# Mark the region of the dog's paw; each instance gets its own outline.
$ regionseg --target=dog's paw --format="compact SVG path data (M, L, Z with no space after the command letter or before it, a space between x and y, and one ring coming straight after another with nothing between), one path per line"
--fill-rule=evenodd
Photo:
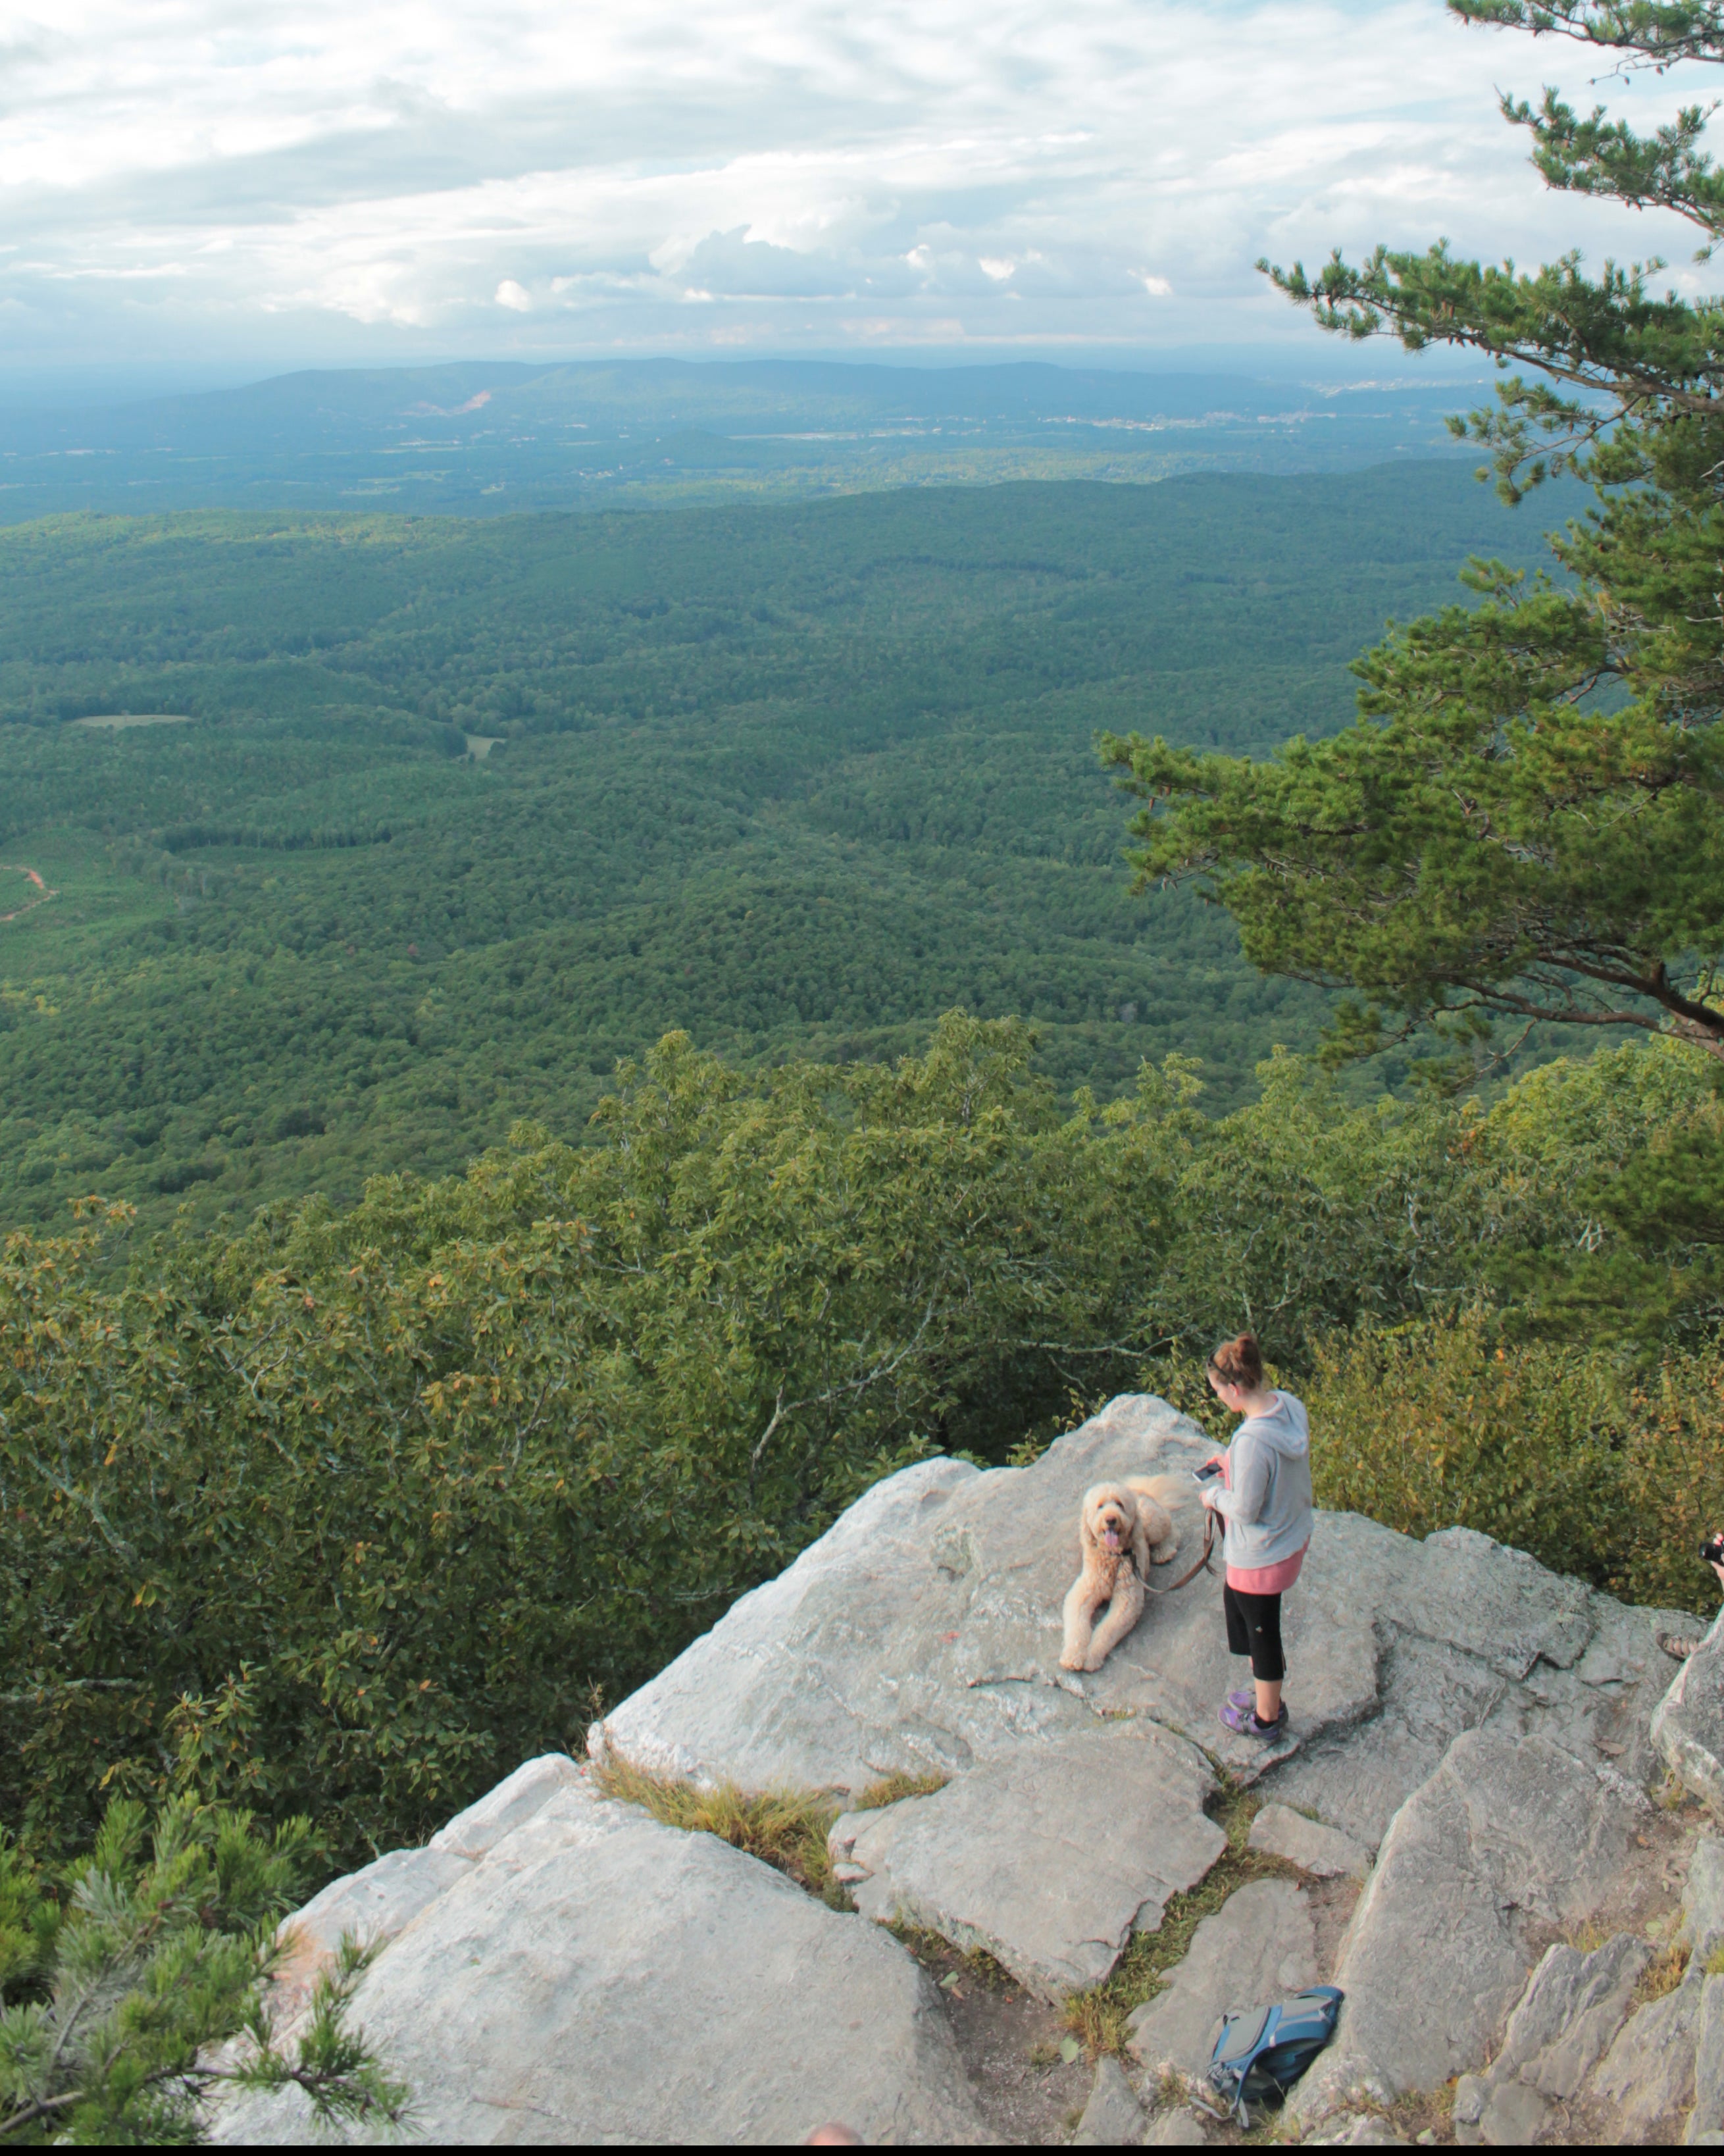
M1106 1656L1096 1656L1087 1658L1080 1666L1084 1673L1094 1674L1101 1668L1106 1659Z
M1063 1669L1073 1672L1080 1672L1088 1666L1083 1655L1068 1651L1061 1655L1059 1666Z
M1160 1565L1168 1563L1178 1555L1181 1544L1177 1537L1152 1548L1150 1554L1152 1564Z

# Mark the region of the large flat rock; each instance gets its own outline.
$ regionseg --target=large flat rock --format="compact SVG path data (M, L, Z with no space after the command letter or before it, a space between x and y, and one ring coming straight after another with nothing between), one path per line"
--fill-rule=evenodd
M1189 1471L1213 1449L1192 1424L1153 1396L1122 1396L1026 1469L982 1471L952 1460L926 1462L875 1486L782 1576L741 1599L716 1627L596 1728L591 1739L652 1770L760 1789L785 1785L854 1793L895 1771L982 1777L974 1794L869 1830L880 1906L921 1909L957 1943L1006 1934L1002 1883L1041 1874L1062 1827L1008 1792L1061 1784L1060 1762L1079 1734L1126 1720L1157 1726L1197 1745L1231 1774L1376 1851L1401 1805L1438 1771L1457 1737L1482 1727L1510 1744L1535 1738L1636 1783L1655 1766L1647 1724L1673 1671L1654 1637L1664 1614L1629 1609L1472 1531L1450 1528L1421 1544L1357 1516L1319 1512L1304 1574L1285 1603L1290 1738L1267 1749L1223 1730L1217 1708L1245 1671L1227 1656L1219 1568L1178 1593L1152 1599L1141 1624L1097 1673L1075 1677L1059 1670L1060 1603L1076 1573L1078 1506L1092 1481L1158 1471L1175 1476L1181 1555L1157 1577L1177 1577L1197 1553L1202 1519ZM1170 1846L1188 1847L1195 1820L1188 1783L1144 1779L1137 1751L1100 1749L1085 1804L1123 1823L1147 1818ZM1023 1958L1050 1986L1095 1958L1061 1948ZM1090 1881L1041 1880L1040 1899L1074 1911L1099 1892ZM991 1827L935 1835L930 1817L971 1818ZM1111 1909L1084 1930L1092 1944L1116 1936ZM1080 1841L1061 1863L1084 1866Z
M1670 1614L1625 1606L1470 1529L1449 1528L1419 1544L1352 1516L1334 1522L1337 1553L1345 1553L1354 1593L1367 1604L1379 1649L1377 1699L1370 1713L1352 1728L1321 1730L1269 1779L1275 1799L1313 1811L1374 1850L1402 1802L1435 1772L1457 1736L1481 1727L1509 1741L1537 1736L1643 1787L1659 1766L1648 1726L1675 1667L1656 1644L1656 1630L1676 1620Z
M1316 2120L1361 2087L1382 2099L1434 2087L1479 2067L1522 1990L1550 1929L1583 1919L1605 1902L1621 1874L1636 1815L1612 1771L1588 1767L1549 1740L1471 1731L1455 1741L1436 1774L1398 1810L1352 1922L1335 1980L1347 1995L1333 2042L1295 2092L1290 2106L1300 2118Z
M1059 1670L1060 1604L1078 1570L1077 1509L1093 1481L1163 1471L1179 1478L1180 1557L1157 1571L1157 1584L1178 1577L1201 1546L1201 1514L1190 1471L1213 1449L1189 1421L1151 1396L1125 1396L1057 1443L1033 1467L982 1471L952 1460L926 1462L875 1486L782 1575L741 1599L714 1629L607 1718L602 1740L645 1768L760 1789L786 1783L855 1792L892 1771L960 1773L1108 1715L1147 1715L1191 1738L1233 1771L1249 1779L1274 1756L1221 1728L1216 1711L1239 1671L1226 1653L1219 1565L1178 1594L1152 1599L1142 1623L1099 1672L1078 1677ZM1302 1738L1367 1712L1374 1703L1376 1652L1368 1609L1323 1592L1318 1558L1316 1590L1289 1602L1289 1642L1299 1669L1298 1730Z
M566 1760L484 1816L463 1815L433 1860L457 1871L389 1938L361 1984L352 2018L413 2093L416 2135L436 2142L798 2143L821 2123L839 2119L870 2142L985 2140L952 2038L927 1978L894 1939L861 1918L833 1912L767 1866L707 1835L675 1831L632 1807L600 1800ZM217 2139L259 2143L316 2138L303 2103L293 2094L233 2101L213 2121Z
M1035 1994L1053 2000L1106 1977L1136 1928L1154 1928L1170 1895L1197 1884L1224 1849L1226 1837L1201 1808L1216 1785L1204 1758L1189 1742L1151 1722L1096 1722L1057 1734L1010 1758L983 1762L936 1794L840 1819L832 1833L834 1855L846 1862L858 1911L880 1922L903 1921L937 1930L962 1948L984 1948ZM1118 1794L1127 1787L1136 1794L1132 1808L1121 1812Z
M1202 1519L1189 1471L1213 1449L1189 1421L1154 1397L1126 1395L1055 1443L1033 1467L980 1471L958 1460L930 1460L875 1486L780 1577L742 1597L712 1630L613 1712L593 1737L646 1768L758 1789L785 1784L853 1792L894 1771L959 1773L1106 1716L1142 1715L1189 1737L1242 1780L1268 1776L1281 1800L1312 1810L1374 1850L1398 1804L1434 1772L1456 1734L1488 1721L1611 1760L1632 1779L1651 1768L1645 1724L1673 1670L1653 1639L1660 1613L1629 1609L1470 1530L1449 1529L1420 1543L1354 1515L1318 1513L1310 1558L1285 1607L1291 1743L1267 1748L1229 1735L1216 1720L1220 1700L1244 1671L1226 1653L1219 1569L1150 1604L1142 1622L1099 1672L1076 1677L1058 1669L1060 1603L1077 1570L1076 1512L1092 1481L1158 1471L1176 1476L1182 1555L1157 1578L1175 1577L1197 1553Z

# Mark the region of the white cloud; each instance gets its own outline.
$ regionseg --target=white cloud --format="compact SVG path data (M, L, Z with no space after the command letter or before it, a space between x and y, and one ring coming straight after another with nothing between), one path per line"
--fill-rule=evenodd
M1494 89L1558 80L1588 96L1584 54L1458 27L1435 0L1072 0L1055 15L1027 0L882 0L865 14L838 0L500 0L482 12L456 0L281 0L266 14L239 0L62 0L0 3L0 219L6 281L0 351L14 361L124 346L147 357L194 348L292 356L892 342L1090 342L1308 335L1253 273L1252 261L1448 237L1461 249L1537 260L1578 242L1594 258L1687 251L1670 219L1545 193L1496 111ZM1608 85L1612 101L1644 124L1696 92L1679 76Z

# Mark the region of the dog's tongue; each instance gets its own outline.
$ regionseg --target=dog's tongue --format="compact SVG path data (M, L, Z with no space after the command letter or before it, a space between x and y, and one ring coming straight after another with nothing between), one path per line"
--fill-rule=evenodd
M1111 1550L1116 1550L1119 1545L1119 1537L1116 1530L1110 1528L1104 1532L1104 1540L1106 1547Z

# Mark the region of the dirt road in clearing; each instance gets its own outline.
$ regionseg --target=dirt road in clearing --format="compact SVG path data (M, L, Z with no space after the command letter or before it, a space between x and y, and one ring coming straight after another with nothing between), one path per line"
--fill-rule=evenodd
M56 896L56 891L48 886L38 872L27 866L0 862L0 873L16 873L23 876L36 887L36 895L22 906L10 911L0 913L0 924L16 921Z

